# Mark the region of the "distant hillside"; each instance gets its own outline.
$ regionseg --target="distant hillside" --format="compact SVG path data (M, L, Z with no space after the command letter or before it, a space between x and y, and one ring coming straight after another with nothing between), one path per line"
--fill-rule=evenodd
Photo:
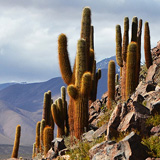
M61 86L65 85L66 86L60 76L49 80L45 82L36 83L24 84L26 83L16 84L12 84L5 87L4 89L0 90L0 144L13 144L15 133L15 128L19 123L22 127L22 131L21 144L24 145L31 145L34 143L35 139L35 134L36 122L42 119L42 113L43 103L44 93L49 90L51 90L53 100L54 100L60 96L60 90ZM97 63L97 68L101 68L102 70L102 76L98 83L98 88L97 99L101 99L102 94L107 91L107 74L108 64L110 60L115 60L115 55L114 57L108 58L105 59ZM118 73L118 66L116 66L116 69Z
M15 84L17 83L2 83L4 84L0 84L0 90L1 90Z

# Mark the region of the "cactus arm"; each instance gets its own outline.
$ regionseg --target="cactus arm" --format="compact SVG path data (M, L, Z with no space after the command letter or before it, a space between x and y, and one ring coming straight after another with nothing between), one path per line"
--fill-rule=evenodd
M70 97L74 99L77 99L78 97L78 92L77 88L73 85L69 85L67 88L67 92Z
M133 17L132 22L132 28L131 39L131 43L132 41L137 42L137 32L138 22L138 18L137 17Z
M58 50L59 64L62 77L65 83L68 85L71 83L72 79L72 72L70 63L68 55L67 46L67 38L65 34L60 34L58 40Z

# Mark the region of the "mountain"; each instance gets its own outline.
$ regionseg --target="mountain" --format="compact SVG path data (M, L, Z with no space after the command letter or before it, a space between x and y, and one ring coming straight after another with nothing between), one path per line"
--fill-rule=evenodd
M51 90L52 94L52 98L53 100L57 99L60 95L60 90L61 86L66 86L63 81L61 77L57 77L49 80L45 82L33 83L21 83L13 84L3 85L4 88L0 90L0 144L13 144L14 140L16 125L20 124L22 128L21 145L31 145L34 143L35 139L35 130L37 121L41 120L42 116L42 112L43 104L44 93L48 91L49 90ZM102 94L107 91L107 74L108 64L110 60L115 60L115 56L113 57L107 58L97 63L97 68L101 68L102 70L102 76L98 83L98 91L97 98L101 99ZM118 67L116 64L116 69L118 73Z
M15 84L17 83L2 83L4 84L0 84L0 90L1 90Z

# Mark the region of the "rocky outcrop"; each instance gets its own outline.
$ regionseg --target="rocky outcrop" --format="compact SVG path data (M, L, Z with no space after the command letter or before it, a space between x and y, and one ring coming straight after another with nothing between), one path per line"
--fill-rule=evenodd
M102 159L111 160L115 159L132 160L136 160L134 159L141 160L146 159L148 156L147 152L147 148L143 145L141 144L141 140L140 136L138 136L135 132L131 132L131 133L119 142L117 143L114 141L106 141L96 145L97 146L92 147L89 151L90 156L92 160L96 160L101 158Z

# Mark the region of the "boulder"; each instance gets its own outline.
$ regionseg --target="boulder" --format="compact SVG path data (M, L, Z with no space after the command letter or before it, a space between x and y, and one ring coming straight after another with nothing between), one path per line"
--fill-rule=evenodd
M65 144L64 143L64 139L62 138L55 138L51 143L52 150L55 152L58 152L66 148Z
M93 140L93 138L94 130L91 130L87 132L82 135L82 140L87 140L88 142L92 142Z
M152 135L159 133L160 133L160 125L153 127L150 132L151 132Z
M117 143L110 144L110 145L105 142L103 143L106 145L104 149L101 146L104 144L97 146L97 148L100 147L100 151L97 150L98 153L93 156L92 160L96 160L96 159L100 158L100 156L107 160L141 160L146 159L148 157L147 150L146 146L145 146L140 143L141 139L135 132L131 132L131 133L119 142ZM95 152L92 151L92 152L90 151L91 154ZM93 150L93 146L91 149Z
M151 105L151 113L152 115L156 114L160 114L160 100L156 102Z

